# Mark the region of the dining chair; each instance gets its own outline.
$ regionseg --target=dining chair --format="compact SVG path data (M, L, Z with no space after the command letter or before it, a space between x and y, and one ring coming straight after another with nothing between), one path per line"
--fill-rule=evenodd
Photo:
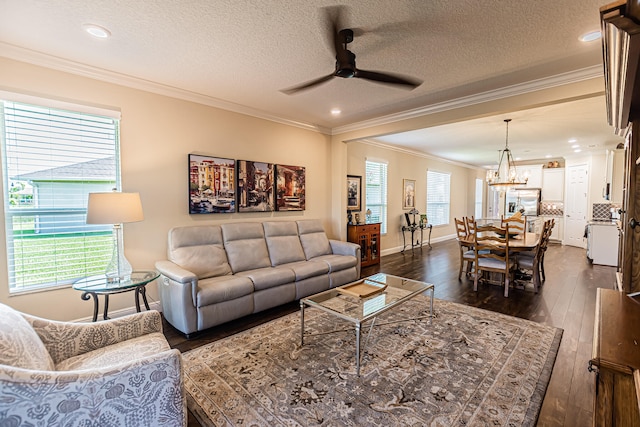
M552 218L547 221L550 223L549 227L547 231L548 236L547 237L547 241L542 254L540 261L540 268L542 280L543 282L546 280L544 268L544 261L545 255L548 245L552 231L555 225L555 220L556 219Z
M476 224L474 216L470 216L470 217L465 216L463 219L465 223L466 229L469 236L475 232L475 226Z
M473 250L473 246L470 242L467 228L465 218L462 219L454 218L455 226L457 235L457 239L459 243L460 257L459 279L460 281L465 262L467 267L466 269L468 275L471 270L472 265L475 260L475 254Z
M510 228L508 224L503 228L497 227L493 225L484 225L480 226L474 224L475 228L474 241L475 266L474 287L474 291L478 291L478 282L482 272L494 272L502 274L504 279L504 296L508 298L511 275L515 267L515 261L510 255L509 250ZM499 251L491 250L496 248L500 249Z
M511 234L519 234L526 235L527 221L525 216L516 214L516 215L506 218L502 214L501 219L501 228L504 228L508 223Z
M553 225L551 221L546 221L543 225L539 242L533 252L533 256L526 253L517 255L516 262L517 269L519 270L531 271L531 280L534 286L535 293L538 293L544 279L541 279L541 273L542 259L546 250Z

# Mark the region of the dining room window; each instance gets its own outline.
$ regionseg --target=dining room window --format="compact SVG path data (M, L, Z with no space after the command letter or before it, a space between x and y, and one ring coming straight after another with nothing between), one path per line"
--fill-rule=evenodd
M119 112L80 106L37 98L34 103L17 101L0 92L0 141L2 158L4 210L7 255L8 285L9 293L20 293L65 286L80 278L102 273L112 254L113 242L111 225L86 225L87 193L109 191L119 187Z
M429 223L435 226L449 224L450 208L450 174L446 173L428 170L427 173L427 197L426 210Z
M474 215L476 219L483 218L483 198L484 180L477 178L475 181L475 204Z
M367 160L365 167L365 199L366 203L365 210L371 209L371 222L380 222L380 230L381 234L385 234L387 229L387 167L387 162L375 161L371 161Z

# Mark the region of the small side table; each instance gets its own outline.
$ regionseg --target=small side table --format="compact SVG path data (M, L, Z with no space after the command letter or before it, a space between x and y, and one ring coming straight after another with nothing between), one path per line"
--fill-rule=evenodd
M146 296L146 285L159 277L159 273L155 271L133 271L129 280L117 282L110 282L105 275L92 276L76 281L73 285L73 289L83 292L81 296L81 300L88 300L92 297L94 303L93 322L97 321L99 306L98 295L104 295L104 306L103 319L107 321L108 315L109 295L133 291L135 292L135 301L137 313L141 311L140 307L139 296L142 295L144 305L148 311L150 308Z
M432 228L432 224L428 223L426 224L414 224L410 226L402 226L403 238L403 248L401 252L404 252L408 245L406 242L406 238L405 233L410 231L411 235L411 241L410 243L412 251L415 246L422 248L423 244L423 234L425 229L428 229L428 244L429 248L432 248L430 241ZM420 229L420 238L418 241L415 237L415 232Z

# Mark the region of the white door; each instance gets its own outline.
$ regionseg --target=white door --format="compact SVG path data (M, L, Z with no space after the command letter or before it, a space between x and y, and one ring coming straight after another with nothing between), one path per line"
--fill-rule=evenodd
M568 168L566 177L567 181L565 204L564 244L584 248L586 247L586 242L584 236L587 219L588 165L576 165Z

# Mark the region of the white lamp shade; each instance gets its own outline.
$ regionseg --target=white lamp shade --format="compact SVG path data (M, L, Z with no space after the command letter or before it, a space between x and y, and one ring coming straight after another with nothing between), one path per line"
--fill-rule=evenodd
M88 202L86 224L116 224L142 221L144 217L139 193L105 192L103 193L89 193Z

